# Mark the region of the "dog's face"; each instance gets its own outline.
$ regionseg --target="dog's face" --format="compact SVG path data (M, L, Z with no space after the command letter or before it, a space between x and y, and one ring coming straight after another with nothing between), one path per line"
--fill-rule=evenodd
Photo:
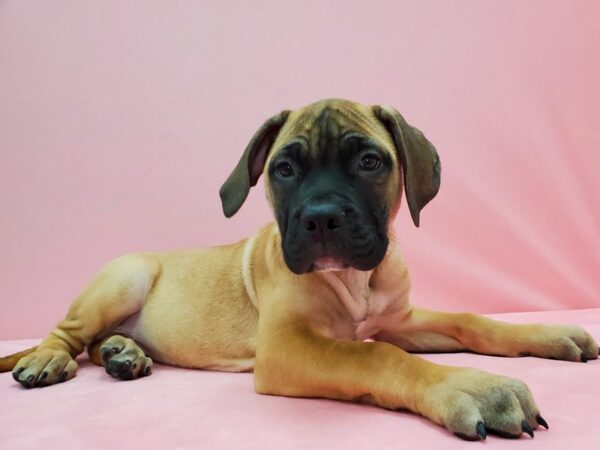
M402 190L402 173L413 220L418 226L419 210L438 192L440 167L436 151L417 129L411 128L392 107L370 107L344 100L324 100L292 112L285 111L269 119L256 133L235 170L221 189L224 211L228 218L237 211L260 175L264 172L268 199L274 211L281 235L284 259L290 270L298 274L314 271L339 270L350 267L360 270L371 270L379 264L385 255L388 244L388 228L399 207Z
M373 269L385 255L388 243L387 230L390 213L394 210L401 192L400 174L395 149L386 130L366 108L341 102L312 105L290 114L267 159L265 171L267 192L274 211L282 238L284 259L291 270L298 274L316 270L337 270L349 267L365 270Z

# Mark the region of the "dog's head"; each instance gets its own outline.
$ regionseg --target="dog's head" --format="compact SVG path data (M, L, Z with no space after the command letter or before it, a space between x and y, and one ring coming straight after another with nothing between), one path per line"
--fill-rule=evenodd
M267 195L274 212L281 235L284 258L290 270L298 274L314 271L335 270L351 267L361 270L371 270L381 262L388 247L388 228L400 205L403 180L412 220L418 227L420 210L436 195L439 188L441 166L436 150L420 131L409 125L395 109L387 106L367 106L345 100L329 99L312 104L295 111L284 111L268 119L251 139L238 164L220 190L224 214L229 217L236 213L247 197L250 187L255 185L260 175L264 172Z

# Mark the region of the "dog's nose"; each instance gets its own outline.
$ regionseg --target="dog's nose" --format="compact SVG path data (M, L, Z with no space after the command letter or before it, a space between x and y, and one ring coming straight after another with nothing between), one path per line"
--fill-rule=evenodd
M344 214L342 207L333 203L320 203L311 205L305 207L300 217L303 228L310 234L321 235L326 233L333 232L343 224Z

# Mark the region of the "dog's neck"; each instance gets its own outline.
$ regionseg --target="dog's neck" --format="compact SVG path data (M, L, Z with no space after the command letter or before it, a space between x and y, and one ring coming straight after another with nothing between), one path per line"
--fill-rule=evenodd
M319 274L335 292L338 298L343 304L355 323L358 323L365 320L369 314L369 298L371 293L370 280L373 271L360 271L353 268L343 269L345 270L319 272Z
M318 272L320 277L332 288L340 301L345 307L356 324L364 321L371 316L398 309L403 309L409 306L408 297L410 286L410 276L402 254L395 242L392 230L388 250L383 260L375 269L368 271L362 271L352 268L335 271Z
M325 271L309 274L319 276L335 293L340 302L348 312L353 322L357 325L365 321L371 316L402 309L408 307L408 294L410 286L410 277L403 257L394 237L394 229L389 229L388 234L390 240L387 252L383 260L375 269L368 271L362 271L352 268ZM268 241L266 248L267 261L277 261L276 265L280 267L285 264L282 253L281 238L278 227L272 222L263 229L267 231ZM255 238L250 238L246 246L244 262L243 266L247 268L243 273L250 272L250 255L254 246ZM253 302L257 303L252 283L245 278L246 287Z

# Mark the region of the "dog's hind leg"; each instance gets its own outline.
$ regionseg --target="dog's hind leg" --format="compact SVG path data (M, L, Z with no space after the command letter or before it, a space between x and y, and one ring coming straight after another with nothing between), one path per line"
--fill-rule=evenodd
M103 366L108 374L116 378L123 380L130 380L150 375L152 370L153 362L151 358L147 356L139 345L132 339L118 334L114 334L91 344L88 348L88 353L91 359L95 364Z
M94 344L100 337L105 336L121 322L141 309L160 272L160 265L153 257L142 255L128 255L114 260L98 273L95 278L71 306L67 315L40 344L35 351L20 359L13 369L13 378L26 387L42 387L71 379L76 374L77 364L74 359L85 347Z

